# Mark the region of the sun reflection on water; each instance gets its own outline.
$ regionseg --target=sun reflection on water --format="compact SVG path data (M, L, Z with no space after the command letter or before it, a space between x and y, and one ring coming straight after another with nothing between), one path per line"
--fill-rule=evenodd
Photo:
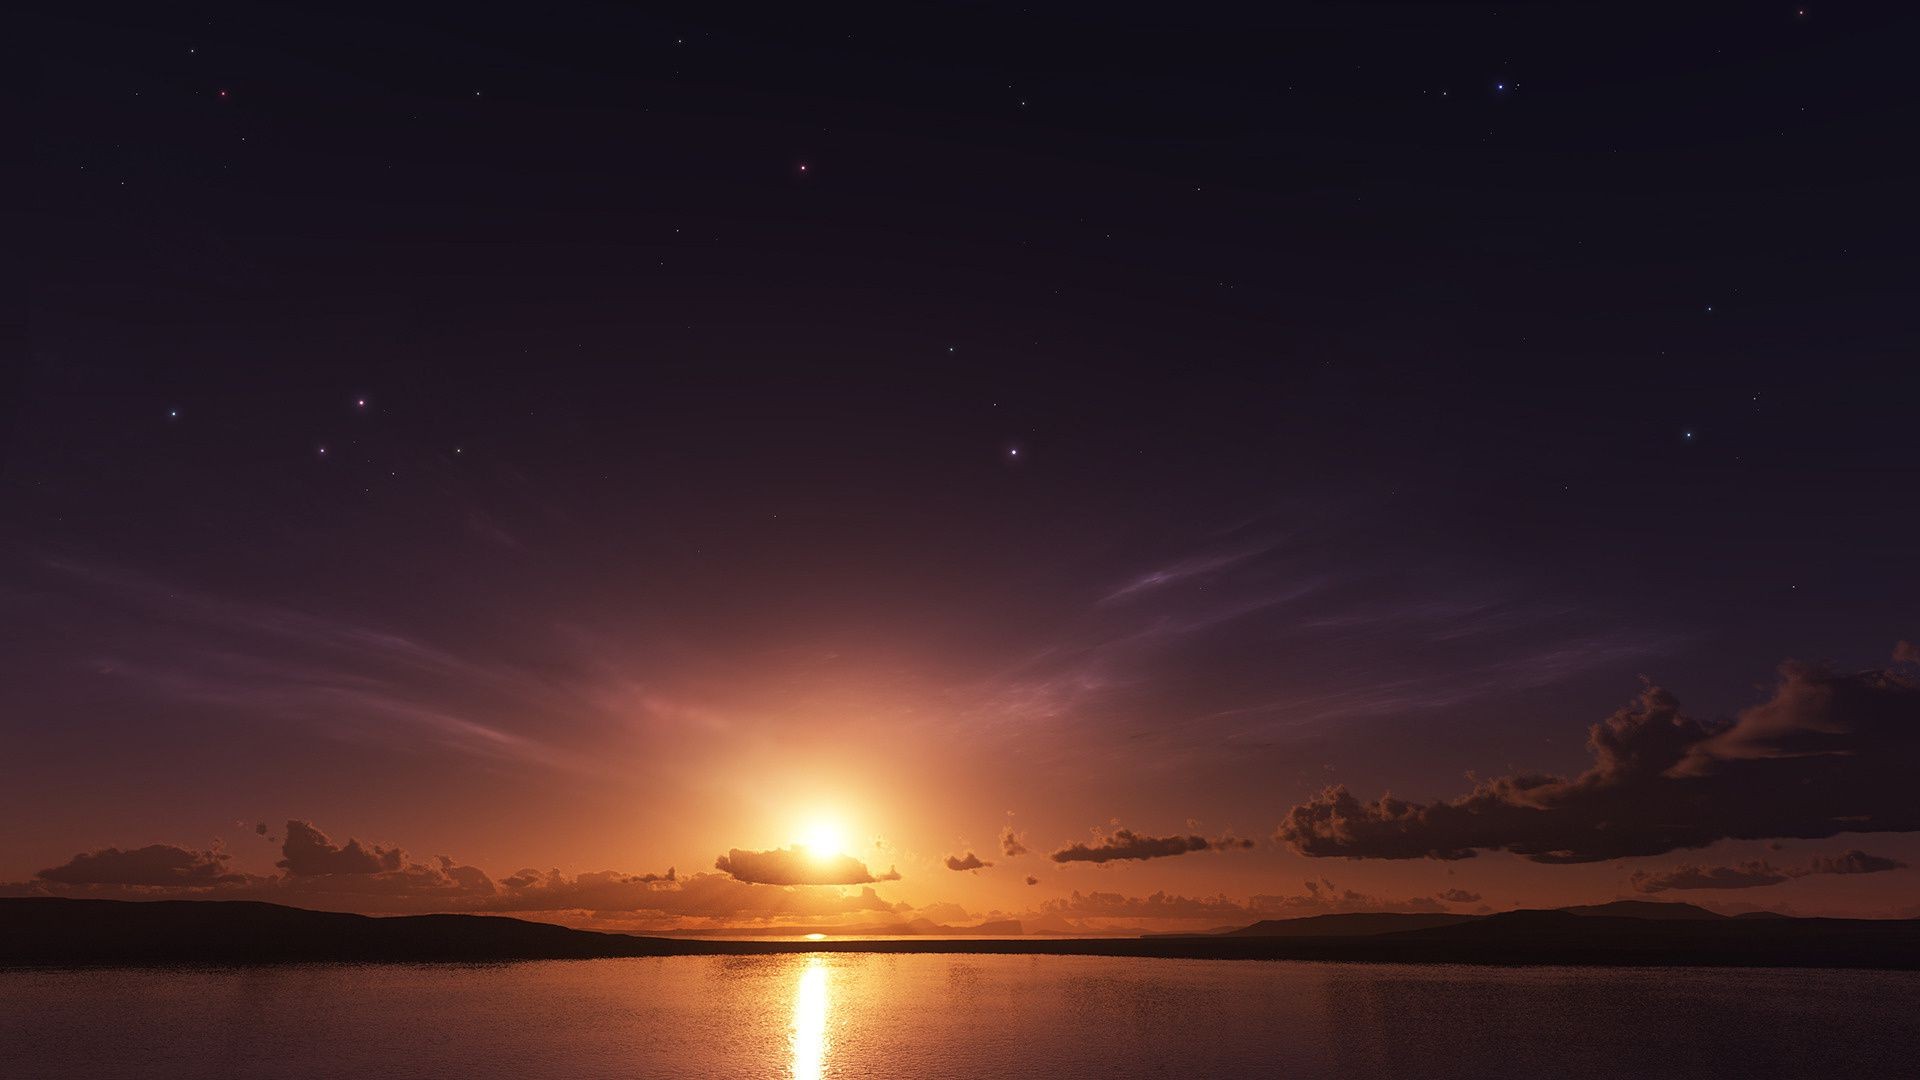
M818 1080L825 1075L825 1064L829 1046L827 1027L829 1007L828 969L825 958L817 955L810 957L801 972L795 995L792 1031L792 1076L797 1080Z

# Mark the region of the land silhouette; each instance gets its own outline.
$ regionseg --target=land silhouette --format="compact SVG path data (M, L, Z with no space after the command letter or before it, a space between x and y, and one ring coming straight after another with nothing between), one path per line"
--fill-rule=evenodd
M382 917L315 911L252 901L121 901L34 897L0 899L0 965L239 965L320 962L380 963L469 962L693 955L745 955L808 952L1019 954L1512 965L1833 967L1920 970L1920 921L1802 918L1766 913L1728 917L1693 905L1634 901L1551 910L1518 910L1482 916L1361 912L1267 921L1222 932L1119 937L1016 936L1018 923L988 924L995 936L920 936L812 941L670 937L597 932L504 917L454 914Z

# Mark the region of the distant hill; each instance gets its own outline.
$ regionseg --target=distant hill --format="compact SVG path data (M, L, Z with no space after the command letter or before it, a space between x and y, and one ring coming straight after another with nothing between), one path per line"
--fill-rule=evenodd
M1558 910L1581 916L1626 917L1645 919L1688 920L1717 920L1729 917L1695 905L1681 902L1665 902L1630 900L1619 900L1603 904L1565 907Z
M382 918L300 909L253 901L164 901L136 902L43 898L0 899L0 963L249 963L299 961L445 961L659 955L674 951L674 943L661 939L591 932L503 917L439 915Z
M674 939L594 932L494 916L442 915L377 918L233 901L134 902L45 898L0 898L0 965L235 965L304 962L453 962L689 955L753 955L810 952L951 953L1530 965L1851 967L1920 970L1920 921L1676 916L1674 910L1692 905L1597 906L1600 915L1571 910L1523 910L1483 916L1364 913L1271 921L1224 934L1119 938L1043 936L999 937L916 936L884 940L834 939L819 941Z
M1438 913L1403 913L1368 912L1330 914L1281 920L1263 920L1246 927L1228 931L1225 936L1244 937L1336 937L1367 936L1443 926L1474 920L1479 916Z

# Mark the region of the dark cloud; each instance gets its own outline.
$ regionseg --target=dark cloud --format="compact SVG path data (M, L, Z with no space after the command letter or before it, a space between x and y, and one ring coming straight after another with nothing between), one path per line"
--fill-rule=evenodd
M1751 860L1731 865L1713 866L1683 864L1664 871L1635 871L1629 880L1636 892L1655 893L1672 890L1736 889L1768 886L1808 876L1868 874L1903 869L1907 864L1895 859L1872 855L1857 849L1851 849L1837 856L1814 857L1806 866L1777 866L1766 860Z
M258 835L265 836L268 834L268 827L266 823L260 822L255 826L255 830Z
M1067 897L1045 901L1038 910L1041 914L1088 918L1208 920L1221 923L1347 912L1445 912L1447 903L1472 903L1481 900L1479 895L1456 889L1436 895L1398 899L1377 896L1339 887L1325 879L1303 882L1303 892L1291 895L1254 895L1241 902L1223 895L1196 897L1160 892L1139 898L1109 892L1073 893Z
M229 855L219 851L194 851L170 845L155 844L132 850L109 847L89 853L80 853L64 864L39 871L36 877L41 881L69 885L172 886L211 886L246 881L246 876L228 870Z
M1637 871L1631 875L1632 888L1643 893L1656 893L1671 890L1712 889L1735 889L1774 885L1791 879L1795 875L1764 860L1754 860L1733 865L1709 866L1685 864L1661 872Z
M1036 885L1040 882L1036 876L1028 875L1025 879L1026 884L1030 886Z
M898 880L900 876L894 868L877 876L862 862L848 855L818 856L804 850L790 847L763 851L732 850L716 859L715 868L742 882L772 885L846 885Z
M1086 862L1100 864L1120 860L1141 860L1181 855L1194 852L1253 848L1254 841L1230 836L1214 839L1195 834L1157 837L1142 835L1121 827L1109 835L1097 836L1093 842L1076 843L1051 853L1049 858L1057 863Z
M293 876L337 874L372 874L401 871L404 867L404 855L398 848L364 847L358 839L350 839L344 846L334 844L328 836L307 821L291 820L287 822L287 835L282 848L283 858L275 864Z
M1813 665L1787 664L1772 698L1721 724L1685 716L1673 695L1655 686L1588 732L1593 765L1575 778L1523 773L1484 781L1464 796L1423 805L1386 795L1365 804L1340 786L1291 809L1276 836L1302 854L1318 857L1462 859L1484 850L1507 850L1538 863L1580 863L1700 847L1722 839L1823 838L1843 832L1920 831L1920 800L1910 797L1911 774L1920 766L1920 683L1892 669L1841 675Z
M994 865L989 861L983 861L970 850L963 855L949 855L944 859L944 863L949 870L958 871L971 871Z
M1039 911L1081 917L1115 918L1251 920L1252 916L1248 905L1221 895L1210 897L1193 897L1159 892L1143 897L1131 897L1115 892L1093 892L1084 894L1076 890L1068 896L1044 901Z
M1025 843L1025 836L1015 830L1011 824L1003 828L999 837L999 843L1004 854L1009 857L1016 857L1026 854L1029 850Z
M1909 864L1895 859L1872 855L1857 849L1851 849L1838 856L1830 857L1817 857L1811 862L1808 873L1813 874L1834 874L1841 875L1866 874L1891 871L1906 868Z

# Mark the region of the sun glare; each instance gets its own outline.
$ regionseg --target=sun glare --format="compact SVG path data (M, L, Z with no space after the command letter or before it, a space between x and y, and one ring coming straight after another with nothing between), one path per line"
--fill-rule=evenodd
M845 849L845 840L843 832L836 823L829 821L815 821L806 827L800 837L800 843L811 857L818 859L830 858L842 854Z

